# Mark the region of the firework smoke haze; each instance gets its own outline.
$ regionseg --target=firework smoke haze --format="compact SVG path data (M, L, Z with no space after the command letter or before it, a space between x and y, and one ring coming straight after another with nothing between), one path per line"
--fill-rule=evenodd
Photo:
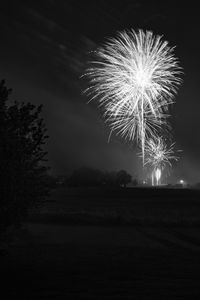
M162 36L154 36L152 32L140 30L137 32L131 30L119 32L116 38L111 38L101 47L95 53L95 60L91 63L91 67L87 70L85 75L90 78L90 86L86 91L92 99L89 100L97 99L104 110L104 116L111 128L111 132L115 132L130 140L135 140L141 144L143 160L144 164L145 143L146 137L151 137L165 122L165 118L168 114L168 106L174 102L174 97L181 81L180 77L181 71L178 60L174 55L174 48L169 47L167 41L162 41Z

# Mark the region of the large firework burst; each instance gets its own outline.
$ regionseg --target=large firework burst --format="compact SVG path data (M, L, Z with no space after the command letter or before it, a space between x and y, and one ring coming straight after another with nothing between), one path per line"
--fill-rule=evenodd
M141 145L144 164L145 143L146 137L151 135L157 129L162 126L164 119L168 112L168 105L172 103L178 87L180 83L180 69L178 61L174 55L174 48L169 47L167 41L162 41L162 36L154 36L151 31L145 31L140 30L137 32L131 30L118 33L117 37L108 39L106 43L95 52L95 58L92 62L85 75L90 78L90 86L86 91L91 96L91 100L96 98L104 109L104 115L106 120L110 125L112 133L114 131L131 140L137 139Z

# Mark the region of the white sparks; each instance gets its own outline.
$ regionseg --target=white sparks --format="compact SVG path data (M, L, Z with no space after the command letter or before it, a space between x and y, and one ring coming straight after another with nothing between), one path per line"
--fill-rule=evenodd
M91 96L91 100L98 99L99 105L103 107L105 120L109 123L111 130L132 141L136 139L140 143L142 150L143 164L144 160L146 139L154 136L159 128L166 122L165 119L168 115L168 106L172 103L178 87L181 81L179 76L181 72L178 61L174 55L174 48L169 47L167 41L162 41L162 36L154 36L151 31L137 31L132 30L128 31L119 32L117 38L111 38L101 47L96 52L96 59L91 63L91 67L87 70L85 75L90 78L90 87L85 91Z
M163 138L159 137L155 138L157 139L149 139L146 144L145 149L145 154L146 152L145 159L145 165L150 165L152 168L152 185L154 185L154 177L156 177L157 185L160 180L162 172L167 165L170 167L172 166L172 160L177 161L178 157L174 155L174 147L175 143L173 143L169 146L165 143ZM158 169L160 173L158 181Z

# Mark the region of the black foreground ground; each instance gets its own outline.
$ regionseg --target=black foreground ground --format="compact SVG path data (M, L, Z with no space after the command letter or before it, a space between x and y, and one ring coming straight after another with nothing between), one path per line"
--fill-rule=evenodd
M156 190L147 189L107 190L101 191L94 189L87 190L59 189L54 192L50 200L43 208L32 212L29 218L14 240L7 245L7 252L0 256L1 272L3 276L1 280L1 287L2 299L31 299L157 299L200 299L200 191L188 190L168 190L164 189Z

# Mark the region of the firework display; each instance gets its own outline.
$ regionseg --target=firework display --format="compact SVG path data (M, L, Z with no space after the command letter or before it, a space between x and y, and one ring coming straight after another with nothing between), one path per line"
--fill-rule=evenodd
M91 99L98 99L99 105L103 107L105 120L110 125L112 133L113 131L132 141L136 139L140 143L142 150L144 164L145 144L146 138L153 135L165 123L165 119L168 115L168 106L172 103L178 87L180 80L179 76L181 72L178 61L173 52L174 48L169 47L168 42L162 40L162 36L154 36L151 31L137 31L132 30L120 32L115 38L111 38L101 47L95 53L95 58L92 62L85 75L89 77L90 81L90 85L86 92L90 95Z
M94 58L84 75L89 79L89 86L85 91L90 98L89 102L95 99L97 100L104 113L105 122L110 126L111 132L109 138L113 132L127 140L136 141L141 151L140 155L143 162L143 167L149 164L152 168L152 185L154 185L154 179L156 179L156 185L160 184L162 172L166 165L171 166L171 160L178 160L174 153L174 143L168 147L164 139L158 136L163 136L163 129L168 129L170 126L168 122L169 112L169 107L173 102L179 86L181 82L180 76L182 72L178 59L174 55L174 47L170 47L167 41L163 41L162 37L158 35L154 35L151 31L138 30L137 32L133 30L118 32L116 37L108 39L106 43L95 51Z

